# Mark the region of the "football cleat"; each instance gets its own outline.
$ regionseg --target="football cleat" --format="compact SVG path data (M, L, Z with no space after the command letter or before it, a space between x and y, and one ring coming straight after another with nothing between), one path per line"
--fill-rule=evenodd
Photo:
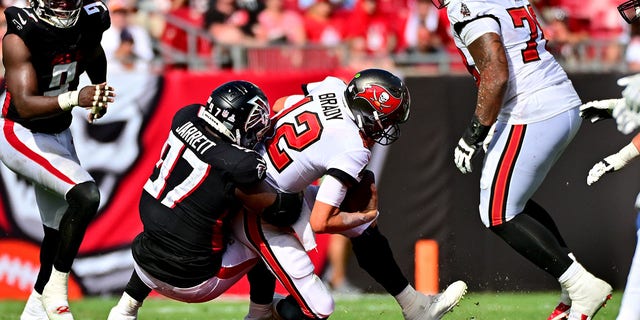
M560 302L556 307L548 318L547 320L567 320L571 306L563 303L564 302Z
M402 310L403 314L405 320L440 320L445 314L453 309L463 297L467 290L467 285L462 281L456 281L450 285L441 293L434 295L425 295L419 292L413 304L407 308Z
M267 309L260 308L261 305L254 304L253 302L250 302L249 312L244 318L244 320L283 320L278 314L276 307L279 302L285 298L285 297L281 295L276 293L273 298L272 302Z
M592 319L595 315L605 304L611 297L612 288L609 284L602 280L597 278L590 274L586 274L590 276L569 290L570 295L572 300L572 304L568 318L570 320L587 320Z
M67 288L69 273L58 272L54 267L50 278L43 290L42 297L42 303L49 320L72 320L74 319L69 307L68 298L68 286Z
M42 299L41 295L34 290L30 295L27 301L24 309L20 317L20 320L48 320L48 318L42 303Z
M127 314L127 313L116 306L114 306L111 310L108 316L107 320L137 320L137 311L135 315Z

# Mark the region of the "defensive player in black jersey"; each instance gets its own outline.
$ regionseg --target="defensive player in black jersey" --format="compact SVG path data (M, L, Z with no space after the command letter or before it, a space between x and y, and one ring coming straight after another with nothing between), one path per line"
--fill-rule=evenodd
M298 194L276 193L264 182L266 165L262 157L252 149L262 140L270 125L268 100L258 87L246 81L233 81L224 84L214 90L205 105L195 104L184 107L176 113L172 121L171 129L153 173L145 184L139 206L140 215L145 229L133 240L132 251L135 262L135 269L122 297L109 314L108 320L136 320L138 309L152 289L175 300L190 302L202 302L216 298L249 271L260 259L254 252L240 242L230 239L229 223L241 208L260 214L264 220L276 225L289 225L298 219L303 201Z
M33 182L44 231L40 255L40 270L31 295L21 316L21 320L40 319L74 319L69 309L67 296L68 276L88 225L95 215L99 204L99 191L92 177L81 167L76 154L69 128L72 118L71 109L77 106L87 109L89 122L102 116L109 102L113 102L113 88L106 85L106 60L100 42L102 34L110 25L107 7L98 0L33 0L29 8L8 7L5 11L8 28L3 40L3 62L6 69L6 88L2 110L0 142L0 158L8 168ZM86 71L93 84L77 90L79 76Z

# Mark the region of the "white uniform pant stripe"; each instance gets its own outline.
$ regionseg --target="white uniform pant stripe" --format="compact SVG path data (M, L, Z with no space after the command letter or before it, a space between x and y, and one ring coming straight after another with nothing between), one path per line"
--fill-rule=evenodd
M482 221L487 227L508 221L523 211L526 203L538 189L553 165L562 154L577 132L582 122L577 107L545 120L527 124L524 131L524 125L512 125L500 122L496 125L496 130L484 160L480 183L480 201L479 210ZM512 158L507 164L504 160L510 151ZM519 131L523 136L515 138L511 133ZM502 179L501 185L496 183ZM502 201L498 207L497 201Z

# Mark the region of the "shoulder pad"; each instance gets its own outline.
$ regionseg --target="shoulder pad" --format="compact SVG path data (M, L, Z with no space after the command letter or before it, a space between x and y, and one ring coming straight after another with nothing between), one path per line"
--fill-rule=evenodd
M38 20L33 12L30 8L20 8L11 6L4 11L7 23L7 34L13 33L18 35L22 38L24 38L23 35L33 28L38 22Z

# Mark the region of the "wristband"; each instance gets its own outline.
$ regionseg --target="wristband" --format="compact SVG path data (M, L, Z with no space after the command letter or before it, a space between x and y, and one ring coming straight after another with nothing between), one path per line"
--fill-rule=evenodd
M490 130L490 126L486 126L481 124L477 116L474 113L471 123L467 128L464 133L462 137L465 142L470 146L476 146L484 141Z
M618 155L620 159L625 165L631 160L639 155L640 155L640 153L633 143L629 143L629 144L622 148L617 154Z
M69 91L58 95L58 103L61 109L65 111L72 109L73 107L78 105L79 101L79 91Z

